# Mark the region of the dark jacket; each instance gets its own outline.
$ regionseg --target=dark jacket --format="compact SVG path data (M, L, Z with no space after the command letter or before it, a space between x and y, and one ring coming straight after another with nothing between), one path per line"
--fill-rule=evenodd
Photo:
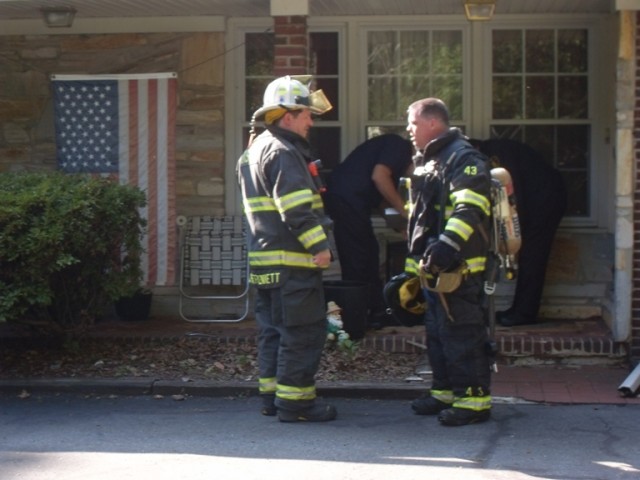
M306 140L295 133L273 126L258 136L238 161L237 171L239 183L243 193L245 214L248 222L250 235L249 260L252 271L266 272L278 267L318 269L312 262L313 256L322 250L329 249L329 242L324 228L327 223L320 194L308 169L308 163L311 159L310 148Z
M422 153L422 157L416 160L416 169L412 177L412 203L408 227L409 253L406 270L415 273L419 261L424 255L428 245L443 236L447 243L458 246L461 258L465 260L471 273L476 273L484 271L487 258L488 244L488 235L490 231L490 194L491 182L489 166L486 157L472 147L457 128L451 128L446 134L430 142ZM446 210L441 215L441 205Z

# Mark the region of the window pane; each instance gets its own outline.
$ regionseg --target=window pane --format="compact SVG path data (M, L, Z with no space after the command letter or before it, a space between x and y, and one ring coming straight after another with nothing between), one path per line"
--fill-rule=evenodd
M493 82L493 119L511 119L523 117L522 94L522 77L494 77Z
M369 112L368 116L369 120L395 120L397 115L398 101L396 93L397 91L397 81L392 78L370 78L368 86L368 106Z
M429 51L430 53L428 32L420 31L400 32L400 55L397 69L392 68L386 73L393 73L406 74L421 74L425 75L430 72L429 63Z
M462 33L458 31L435 31L433 34L433 59L432 72L440 74L451 73L462 74ZM421 51L416 54L422 55Z
M394 32L370 32L368 36L368 74L386 74L392 72L396 64L395 55L395 36Z
M525 34L526 64L526 72L530 73L549 72L553 72L555 68L554 41L554 30L527 30Z
M274 37L273 33L246 33L245 38L245 108L244 121L250 121L253 114L262 104L264 90L269 82L273 79Z
M525 117L531 119L553 119L555 116L554 100L555 98L554 77L550 76L527 76L526 81L525 95L526 107L526 112Z
M565 169L577 169L575 168L585 169L588 167L589 137L590 128L585 125L573 125L571 126L560 126L557 128L558 142L558 167Z
M311 71L316 75L338 75L338 35L334 32L315 32L310 34L310 43Z
M565 73L586 73L588 68L588 37L587 30L560 30L558 33L558 71Z
M588 80L586 76L559 76L558 79L558 111L559 118L588 118Z
M246 107L245 116L245 121L250 121L254 112L262 106L264 91L272 78L271 77L267 79L258 79L254 80L247 78L245 82L245 103Z
M522 62L522 33L518 30L493 30L493 73L519 73L523 71Z
M245 70L247 76L272 75L273 70L274 48L274 35L271 33L247 33L245 39L245 57L246 61Z

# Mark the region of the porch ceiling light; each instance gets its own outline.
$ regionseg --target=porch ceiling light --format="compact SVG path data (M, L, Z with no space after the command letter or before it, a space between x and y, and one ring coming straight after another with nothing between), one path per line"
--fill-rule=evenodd
M40 9L45 25L50 28L67 27L71 27L76 13L76 8L62 6L60 7L44 7Z
M463 0L466 15L468 20L473 21L483 21L490 20L494 13L496 0Z

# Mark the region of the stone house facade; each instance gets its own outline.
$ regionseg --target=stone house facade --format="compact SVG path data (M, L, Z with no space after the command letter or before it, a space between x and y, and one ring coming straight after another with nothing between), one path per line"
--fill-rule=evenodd
M0 35L0 173L21 170L52 170L56 168L50 78L51 74L79 74L177 72L179 80L176 147L176 214L185 216L238 214L232 164L243 146L238 131L234 99L240 94L231 70L237 67L238 57L231 56L237 45L230 33L241 18L212 21L207 27L176 29L145 29L139 32L21 33L5 29ZM640 225L636 217L640 177L637 172L640 165L640 103L636 100L640 87L640 62L639 2L617 1L611 12L599 14L604 23L616 31L605 67L613 100L599 114L607 117L608 147L613 152L604 159L610 189L597 207L605 219L598 229L560 228L552 255L542 311L545 316L559 318L580 318L601 315L611 328L615 341L628 342L633 357L640 357L640 285L637 237L640 233ZM327 29L323 22L309 15L275 14L263 20L256 29L267 23L275 37L273 75L307 73L309 66L309 31ZM155 311L175 314L176 286L157 288ZM342 137L342 157L363 138L361 134L349 133ZM352 39L351 23L345 22L346 37ZM403 23L403 18L393 18L393 23Z

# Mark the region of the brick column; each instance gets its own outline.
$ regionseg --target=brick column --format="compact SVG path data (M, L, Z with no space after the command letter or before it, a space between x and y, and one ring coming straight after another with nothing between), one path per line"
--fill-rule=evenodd
M287 75L300 75L308 73L308 45L307 24L305 16L274 16L275 47L274 74L277 77Z

